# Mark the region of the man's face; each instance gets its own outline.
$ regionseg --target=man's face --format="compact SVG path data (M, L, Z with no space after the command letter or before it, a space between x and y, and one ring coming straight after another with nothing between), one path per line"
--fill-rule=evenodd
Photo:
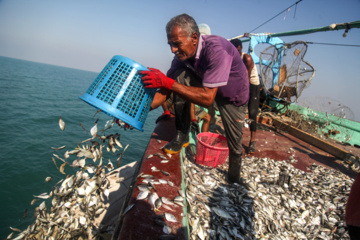
M242 52L242 48L239 44L239 46L237 46L237 49L241 56Z
M199 40L198 36L195 32L189 38L179 26L175 26L167 37L168 39L168 44L170 45L172 53L174 53L177 58L181 61L183 61L194 58L194 57L196 53L197 45Z

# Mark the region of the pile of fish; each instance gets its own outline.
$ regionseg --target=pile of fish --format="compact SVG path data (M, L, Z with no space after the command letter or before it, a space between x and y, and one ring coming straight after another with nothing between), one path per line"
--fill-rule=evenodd
M103 164L103 151L105 147L109 152L116 156L117 165L120 166L122 157L128 145L124 149L120 141L120 134L98 135L97 120L89 132L92 137L79 143L75 149L66 150L66 145L58 148L53 148L54 151L52 160L61 173L66 175L65 166L70 166L73 168L66 170L75 174L68 174L66 178L55 184L50 192L37 195L31 203L32 205L38 200L42 199L42 201L35 209L34 217L35 221L24 230L12 228L13 232L6 239L95 239L100 232L113 231L113 229L108 229L104 226L94 226L93 220L105 211L104 199L108 198L109 194L108 188L110 184L106 173L115 168L110 160L107 164ZM102 133L114 126L115 120L111 120L106 123ZM59 125L61 130L65 131L65 123L60 116ZM45 181L50 182L53 177L47 177ZM65 151L62 158L59 154L61 150ZM118 181L119 185L124 180L120 177ZM61 161L61 167L57 166L57 161ZM113 171L109 174L114 174L119 171ZM81 127L87 132L83 126L80 122ZM15 234L16 230L20 233Z
M340 172L313 164L309 172L305 172L293 167L291 161L297 160L277 161L267 158L245 157L242 164L242 184L228 184L226 177L227 169L205 167L194 163L191 155L187 154L184 163L184 170L186 178L186 195L188 207L188 216L191 239L280 239L349 239L344 220L345 206L353 180Z

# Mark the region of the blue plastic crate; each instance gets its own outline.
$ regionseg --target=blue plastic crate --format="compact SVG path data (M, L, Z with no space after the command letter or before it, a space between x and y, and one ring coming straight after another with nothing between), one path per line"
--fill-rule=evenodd
M146 89L143 85L141 77L137 72L139 70L148 70L147 68L128 58L116 55L110 61L100 73L88 89L84 95L79 97L84 101L111 116L119 119L141 131L147 117L156 89Z

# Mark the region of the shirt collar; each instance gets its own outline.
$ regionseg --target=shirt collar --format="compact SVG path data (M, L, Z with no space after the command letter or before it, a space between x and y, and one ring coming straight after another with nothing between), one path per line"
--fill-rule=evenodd
M203 38L202 40L203 35L200 35L198 44L196 53L195 57L195 61L199 59L201 50L202 50L202 44L203 46L202 42L203 44Z

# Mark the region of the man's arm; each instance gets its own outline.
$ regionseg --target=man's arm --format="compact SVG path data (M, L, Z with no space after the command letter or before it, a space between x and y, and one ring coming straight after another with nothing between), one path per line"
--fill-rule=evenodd
M142 71L139 73L145 75L141 78L146 88L161 88L161 90L156 93L151 106L152 109L159 107L167 98L171 90L175 94L188 101L204 107L208 107L212 105L214 101L217 92L217 88L198 87L188 86L178 83L174 80L166 76L160 71L157 69L149 68L149 71Z
M175 82L172 86L171 91L172 91L179 96L184 99L195 104L205 107L209 107L213 104L217 92L217 88L198 87L188 86L183 85L179 83Z
M253 60L251 56L247 54L245 54L243 60L244 63L247 69L248 73L249 81L250 79L251 72L253 68L255 65Z
M164 89L161 89L155 93L151 106L151 110L155 109L162 105L167 100L168 96L170 93L169 91Z

